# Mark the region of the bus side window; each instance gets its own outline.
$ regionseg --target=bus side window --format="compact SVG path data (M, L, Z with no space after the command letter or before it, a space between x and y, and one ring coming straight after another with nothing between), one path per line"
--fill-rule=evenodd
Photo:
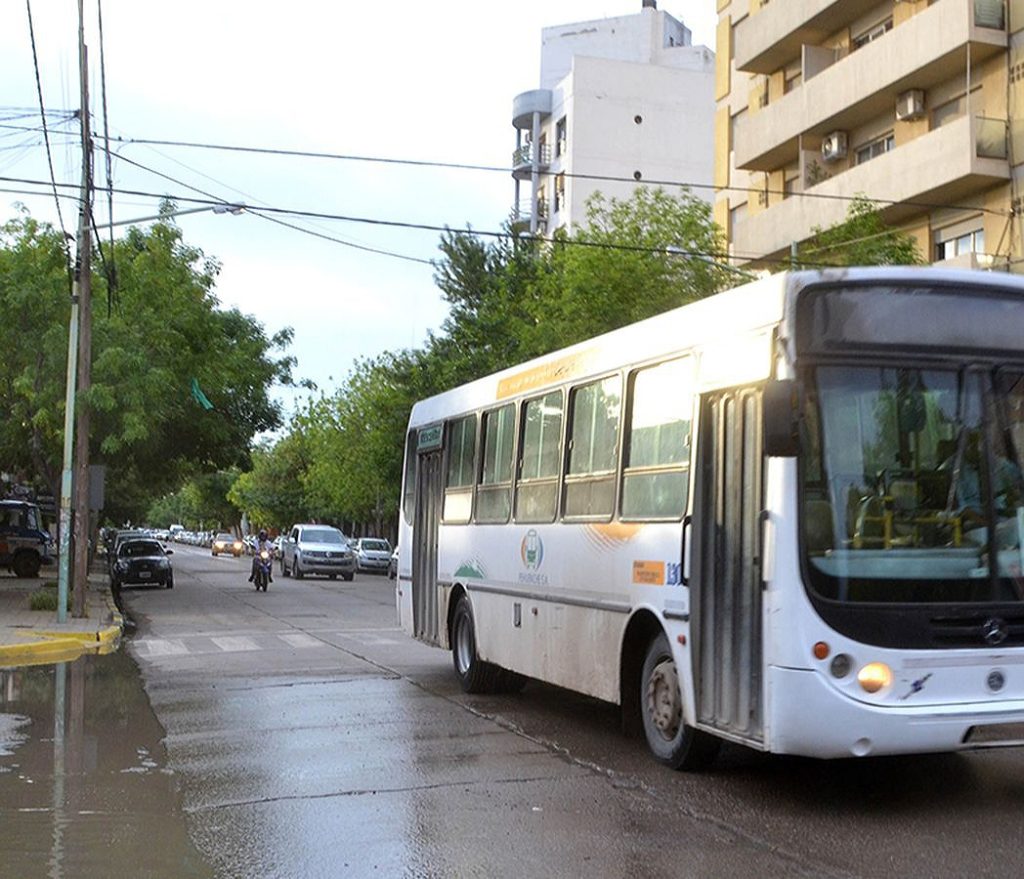
M520 470L516 489L515 516L517 521L541 523L553 521L557 510L563 408L562 391L556 391L536 399L526 401L522 406Z
M623 519L679 520L686 509L689 485L689 467L693 402L692 385L693 366L689 359L671 361L638 371L631 376L629 430L625 445L621 511Z
M511 510L512 473L515 418L515 409L511 403L498 409L484 413L482 422L481 443L482 466L476 496L475 521L483 523L505 523L509 521Z
M620 376L616 375L574 389L571 395L570 441L565 491L564 517L569 518L610 518L614 511L618 437L621 406Z
M446 445L448 452L443 513L442 518L447 523L468 523L471 517L475 466L476 416L471 415L450 422L447 428L448 434Z

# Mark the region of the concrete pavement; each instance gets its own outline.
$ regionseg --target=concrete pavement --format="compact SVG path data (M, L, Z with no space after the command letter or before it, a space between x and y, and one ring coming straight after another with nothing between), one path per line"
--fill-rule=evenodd
M73 619L70 612L64 622L58 623L56 611L33 611L30 606L31 595L46 583L56 581L57 571L55 566L44 567L38 578L27 579L0 572L0 667L19 666L69 661L86 652L107 653L115 649L123 629L123 618L113 599L107 574L101 563L90 572L86 595L86 617Z

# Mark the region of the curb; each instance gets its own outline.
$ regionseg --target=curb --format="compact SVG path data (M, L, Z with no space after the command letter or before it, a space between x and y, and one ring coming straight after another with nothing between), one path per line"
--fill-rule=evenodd
M106 592L103 597L110 624L104 628L75 632L32 629L26 629L15 634L26 639L25 643L0 645L0 667L35 665L71 661L86 653L104 655L116 650L123 631L124 619L114 604L110 593Z

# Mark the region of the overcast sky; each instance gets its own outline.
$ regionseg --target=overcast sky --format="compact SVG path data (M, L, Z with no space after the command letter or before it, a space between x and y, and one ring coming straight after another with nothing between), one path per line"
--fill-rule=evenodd
M642 0L521 0L505 3L460 0L369 2L306 0L177 0L173 3L121 0L84 0L95 137L103 135L98 11L102 11L107 107L111 137L267 148L508 168L515 140L510 114L514 95L539 86L540 34L542 27L638 12ZM355 359L420 344L446 314L427 264L361 250L286 228L256 216L199 214L177 218L186 240L224 265L215 290L222 303L256 316L270 332L293 326L297 373L330 392ZM265 206L391 222L498 231L511 210L514 192L510 173L428 168L369 162L258 155L181 146L120 143L113 165L114 188L187 199L213 197ZM33 189L11 179L48 180L42 135L10 128L39 125L39 107L26 6L31 6L44 103L49 113L54 171L58 183L78 183L81 163L77 129L58 114L78 107L77 0L5 0L0 6L0 165L0 190ZM436 259L439 233L350 221L281 218L323 235L421 260ZM678 0L658 4L693 30L695 44L714 45L715 0ZM54 199L0 191L0 223L12 217L19 200L38 218L57 223ZM158 197L115 195L113 217L120 222L156 213ZM64 226L73 233L77 207L64 202ZM106 198L96 198L96 223L108 223ZM103 155L97 154L96 180L105 185Z

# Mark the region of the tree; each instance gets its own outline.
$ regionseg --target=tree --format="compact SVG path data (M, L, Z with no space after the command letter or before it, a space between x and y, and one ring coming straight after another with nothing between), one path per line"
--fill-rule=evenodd
M112 520L139 519L153 500L193 475L238 466L247 467L251 437L281 425L280 406L269 397L275 383L290 384L293 358L274 354L291 342L290 329L269 338L255 318L221 308L213 291L219 266L196 248L186 245L177 226L161 221L146 231L133 228L103 258L117 264L118 285L108 312L105 279L94 277L92 388L77 402L92 409L92 461L107 464L107 514ZM70 299L64 258L58 233L24 215L0 229L0 335L6 356L0 363L0 405L13 416L0 422L0 447L6 467L38 473L55 495L59 492ZM213 404L205 409L197 389Z
M306 521L311 517L306 499L305 476L309 463L305 436L294 428L276 443L265 442L254 449L251 456L252 469L239 475L226 493L228 500L241 511L247 513L253 525L284 529L296 522Z
M913 236L888 226L884 221L874 202L863 195L857 195L849 206L846 219L827 228L815 227L812 236L798 248L797 260L815 265L840 266L873 265L915 265L923 262Z
M545 271L538 274L541 292L530 298L535 308L534 321L540 341L536 347L552 350L637 321L696 300L735 285L737 276L726 267L724 240L720 229L712 222L710 207L685 189L675 196L660 188L638 187L629 200L607 200L597 192L587 202L587 222L567 236L557 236L547 256Z

